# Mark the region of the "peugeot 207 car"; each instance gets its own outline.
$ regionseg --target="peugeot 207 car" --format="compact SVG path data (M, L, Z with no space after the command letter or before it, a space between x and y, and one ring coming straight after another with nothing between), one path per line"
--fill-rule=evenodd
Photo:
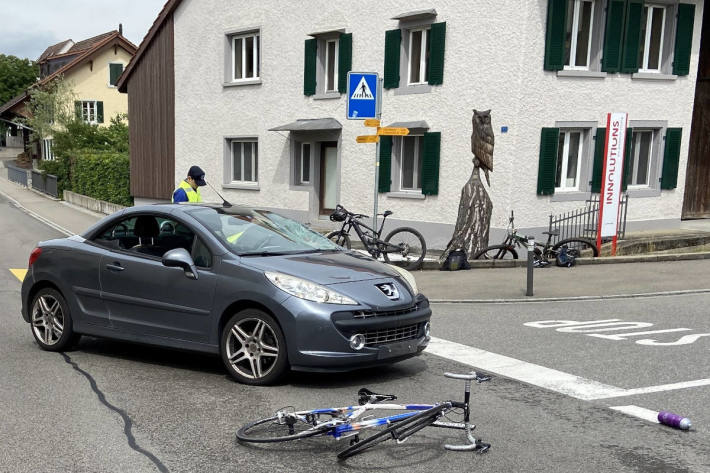
M288 370L342 371L402 360L419 354L429 342L431 310L427 299L419 293L413 275L400 268L384 264L360 253L346 250L299 223L269 211L234 206L170 204L133 207L108 216L81 235L43 242L30 254L29 269L22 286L22 313L41 349L59 351L76 341L81 334L220 354L229 373L241 383L269 385Z

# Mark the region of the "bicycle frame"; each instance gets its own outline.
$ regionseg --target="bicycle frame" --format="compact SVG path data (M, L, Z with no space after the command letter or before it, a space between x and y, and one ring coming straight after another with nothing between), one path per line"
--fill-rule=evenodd
M391 251L397 251L400 249L381 240L381 234L386 220L386 216L383 216L381 225L378 231L364 223L356 219L354 214L350 214L343 223L340 232L349 234L351 229L354 229L360 240L371 255L376 258L383 252L386 252L385 246L390 246L394 249ZM363 228L370 232L370 234L363 230Z

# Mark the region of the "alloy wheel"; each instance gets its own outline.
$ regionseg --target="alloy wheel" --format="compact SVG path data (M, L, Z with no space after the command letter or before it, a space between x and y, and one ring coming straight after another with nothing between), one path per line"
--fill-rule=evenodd
M279 351L278 339L272 327L266 321L256 318L246 318L239 321L232 326L226 341L226 353L228 362L239 375L249 379L258 379L267 376L273 369L277 362Z
M36 299L33 309L31 321L33 330L37 338L49 346L55 345L60 339L64 332L64 314L61 305L57 299L50 295L43 295Z

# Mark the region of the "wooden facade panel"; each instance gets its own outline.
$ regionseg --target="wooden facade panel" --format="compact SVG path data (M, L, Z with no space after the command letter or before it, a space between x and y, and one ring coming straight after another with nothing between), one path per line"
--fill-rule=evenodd
M173 17L171 13L164 22L141 58L127 82L130 143L131 193L135 197L162 199L170 199L174 186L175 137L174 108L174 64Z

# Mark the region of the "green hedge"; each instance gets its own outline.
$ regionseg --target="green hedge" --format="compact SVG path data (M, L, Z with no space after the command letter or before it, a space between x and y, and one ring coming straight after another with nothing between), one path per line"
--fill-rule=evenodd
M58 158L51 161L41 160L39 165L40 169L44 171L44 173L57 176L58 186L58 193L61 199L64 190L72 190L71 185L71 181L70 177L71 173L70 159Z
M130 194L130 165L128 153L121 153L105 151L77 151L71 167L71 190L77 193L98 199L125 206L133 206L133 199Z

